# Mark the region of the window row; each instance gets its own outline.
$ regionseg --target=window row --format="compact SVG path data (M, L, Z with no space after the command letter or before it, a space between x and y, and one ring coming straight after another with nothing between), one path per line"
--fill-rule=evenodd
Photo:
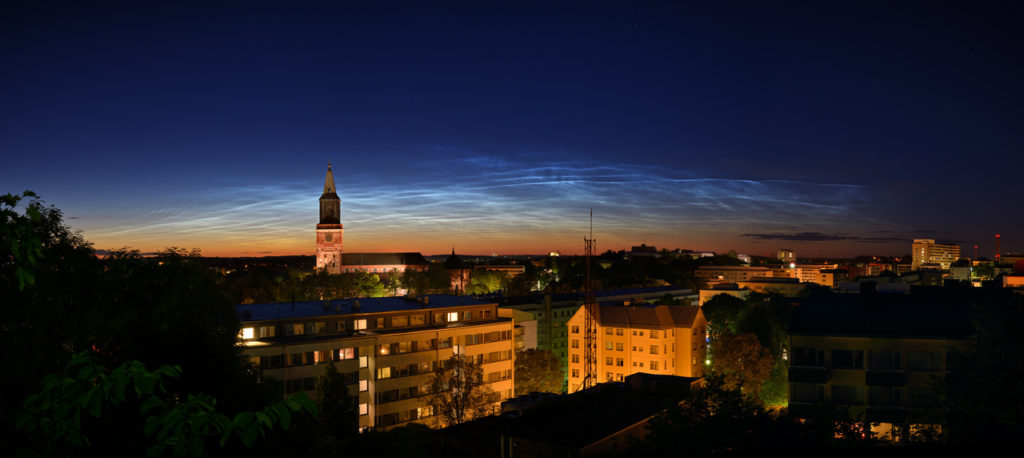
M241 329L239 337L244 340L276 337L277 335L292 336L311 335L350 331L375 330L410 327L457 322L488 320L494 318L494 311L490 309L479 309L457 312L434 312L432 321L428 323L429 314L419 313L407 315L384 316L373 318L362 318L342 319L330 321L326 320L251 327L245 327Z
M792 366L829 367L839 369L901 370L922 371L937 371L942 370L942 363L940 354L936 352L924 351L874 350L865 351L859 350L832 350L828 352L824 349L801 347L792 348Z

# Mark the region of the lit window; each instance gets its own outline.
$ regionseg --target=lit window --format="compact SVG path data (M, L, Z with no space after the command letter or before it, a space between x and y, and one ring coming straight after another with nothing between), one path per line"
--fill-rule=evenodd
M365 330L367 327L367 320L365 319L356 319L358 320L354 320L354 329L357 330Z
M359 391L362 392L368 391L368 380L359 380Z
M366 403L362 403L360 404L359 405L359 415L367 415L368 413L368 404Z
M242 329L241 334L242 339L248 340L249 339L253 339L255 335L254 328L250 327L247 327Z
M447 321L450 322L457 322L458 320L458 312L449 312L451 313L447 313Z
M360 356L359 359L359 366L360 368L364 368L368 367L368 357L366 356Z

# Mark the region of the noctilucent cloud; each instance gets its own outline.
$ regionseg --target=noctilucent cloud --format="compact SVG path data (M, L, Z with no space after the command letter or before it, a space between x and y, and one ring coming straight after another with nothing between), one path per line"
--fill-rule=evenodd
M993 234L1001 233L1003 251L1024 250L1024 218L1018 192L1024 158L1022 12L1019 6L872 5L651 2L492 5L487 3L350 5L330 3L239 5L197 3L54 5L10 2L0 7L0 107L0 194L34 190L100 249L198 247L208 256L311 254L325 167L332 162L342 206L346 251L402 251L482 253L581 253L592 207L598 251L639 245L764 254L791 247L800 255L908 254L913 237L960 242L966 255L994 253Z

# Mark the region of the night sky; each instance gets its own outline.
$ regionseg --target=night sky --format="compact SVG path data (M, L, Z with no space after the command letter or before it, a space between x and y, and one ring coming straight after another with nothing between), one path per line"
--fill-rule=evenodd
M1002 233L1003 251L1024 250L1024 218L1020 192L1024 168L1024 11L1014 1L958 4L861 2L748 2L595 2L564 4L510 2L427 5L376 2L198 2L84 2L6 1L0 8L0 194L34 190L101 250L127 246L149 252L171 246L200 248L205 255L313 254L317 204L328 162L333 162L345 228L345 250L486 253L580 253L591 207L598 251L626 249L645 240L651 246L760 254L790 247L800 255L908 254L912 237L959 241L966 255L994 253L993 233Z

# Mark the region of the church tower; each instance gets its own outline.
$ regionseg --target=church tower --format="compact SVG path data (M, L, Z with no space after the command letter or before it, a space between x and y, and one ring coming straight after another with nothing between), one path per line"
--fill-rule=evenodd
M342 241L343 226L340 221L340 198L337 194L331 165L329 163L324 186L323 193L319 199L320 209L320 220L316 227L317 247L316 270L325 269L328 273L335 274L341 273Z

